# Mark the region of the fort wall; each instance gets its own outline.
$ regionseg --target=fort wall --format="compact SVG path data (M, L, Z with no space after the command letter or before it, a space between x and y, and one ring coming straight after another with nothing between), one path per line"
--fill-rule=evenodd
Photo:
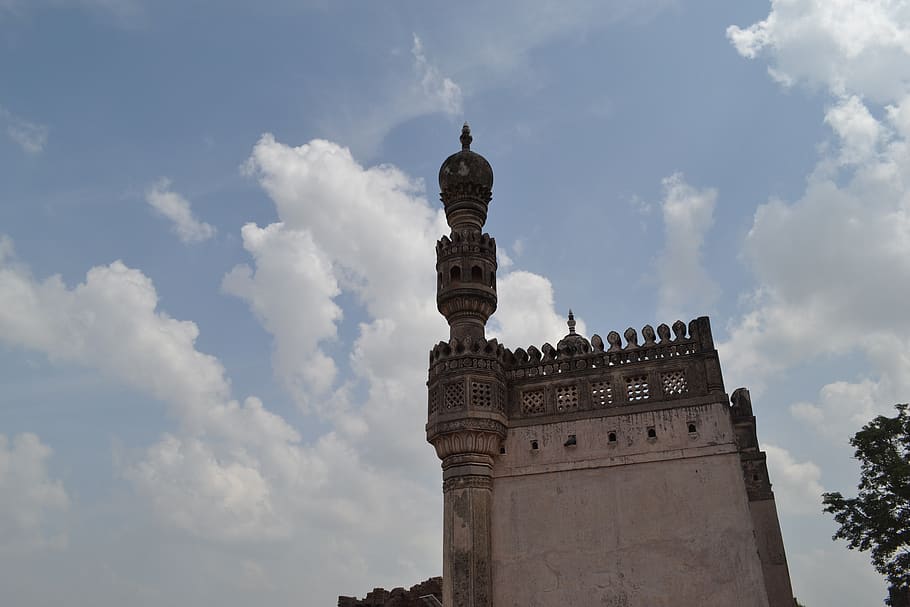
M676 606L681 605L767 607L761 563L756 548L748 498L743 484L741 462L726 402L638 412L510 428L493 468L492 545L494 606L610 605Z

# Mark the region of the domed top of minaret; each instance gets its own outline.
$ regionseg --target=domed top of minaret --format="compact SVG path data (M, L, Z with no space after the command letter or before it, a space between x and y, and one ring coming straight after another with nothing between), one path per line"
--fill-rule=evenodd
M568 319L567 324L570 332L563 339L558 342L557 347L558 352L563 356L569 356L585 354L591 351L591 346L589 341L581 335L577 334L575 329L576 323L572 310L570 309L568 315Z
M462 223L464 213L458 212L454 218L450 212L454 210L463 211L465 206L456 203L470 201L475 202L475 219L479 219L478 229L486 220L486 207L492 197L493 173L490 163L481 155L469 149L473 139L469 125L465 122L460 138L462 145L462 150L450 156L443 162L439 172L440 197L445 206L450 225L454 228L453 219L458 223Z

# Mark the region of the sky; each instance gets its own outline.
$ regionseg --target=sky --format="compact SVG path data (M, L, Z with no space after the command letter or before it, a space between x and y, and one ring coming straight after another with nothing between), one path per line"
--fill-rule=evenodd
M3 605L334 605L338 594L361 596L375 586L408 586L441 572L441 474L424 432L427 351L448 333L435 307L435 240L448 231L438 200L437 173L467 120L496 177L487 226L500 248L499 306L488 331L513 349L560 339L570 306L586 335L710 315L728 391L749 386L780 516L795 595L807 606L881 605L886 586L864 555L830 539L836 526L820 505L822 491L854 493L859 471L847 439L867 421L909 398L910 386L910 194L910 3L905 0L673 0L422 2L139 0L0 0L0 451L0 591Z

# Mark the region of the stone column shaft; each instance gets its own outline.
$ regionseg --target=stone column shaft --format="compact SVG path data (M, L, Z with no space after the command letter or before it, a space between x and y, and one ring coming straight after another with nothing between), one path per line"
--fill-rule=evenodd
M448 457L443 463L444 515L443 562L443 607L491 607L491 556L492 458L485 454L459 454Z

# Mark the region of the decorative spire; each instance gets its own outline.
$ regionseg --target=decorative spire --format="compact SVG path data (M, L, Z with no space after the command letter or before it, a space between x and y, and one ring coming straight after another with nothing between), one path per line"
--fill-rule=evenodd
M470 145L473 140L469 124L466 121L463 126L460 138L462 145L462 150L470 150Z
M574 335L576 333L575 329L576 323L573 313L569 308L567 325L568 325L570 335Z

